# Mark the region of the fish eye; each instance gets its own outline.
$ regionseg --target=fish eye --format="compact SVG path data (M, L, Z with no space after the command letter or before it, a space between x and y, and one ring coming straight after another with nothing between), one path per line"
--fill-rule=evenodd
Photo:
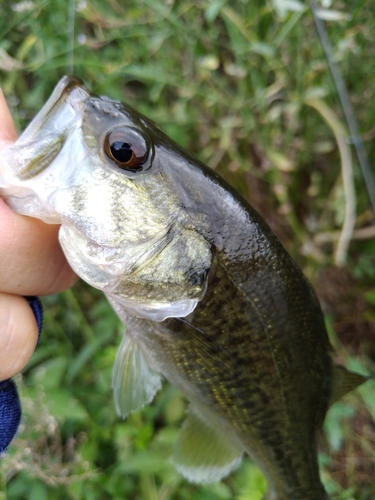
M147 143L146 138L134 129L122 127L111 130L105 138L104 147L105 154L121 169L136 172L142 171L144 169L149 155L149 147Z

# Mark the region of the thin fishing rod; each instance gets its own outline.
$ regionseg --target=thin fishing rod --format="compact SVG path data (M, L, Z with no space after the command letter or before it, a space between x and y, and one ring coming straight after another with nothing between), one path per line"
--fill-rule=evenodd
M349 130L350 136L349 140L354 146L359 164L365 181L365 183L372 207L374 217L375 215L375 184L366 150L363 143L357 122L354 113L344 81L338 66L334 58L333 50L326 31L324 24L317 14L316 4L314 0L310 0L310 8L315 24L319 39L325 55L340 102L347 125Z

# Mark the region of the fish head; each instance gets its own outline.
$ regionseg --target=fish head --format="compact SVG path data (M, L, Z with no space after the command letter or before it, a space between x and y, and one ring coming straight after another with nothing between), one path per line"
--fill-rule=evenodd
M62 79L45 105L14 145L5 150L0 170L0 194L17 213L38 218L48 223L61 224L59 239L70 265L79 276L91 285L104 291L110 298L135 315L159 321L169 317L185 316L191 313L205 292L208 272L212 262L211 244L198 228L197 217L187 206L191 201L187 189L179 179L179 167L186 171L188 160L181 153L179 147L164 135L153 123L126 104L92 94L77 77L67 76Z

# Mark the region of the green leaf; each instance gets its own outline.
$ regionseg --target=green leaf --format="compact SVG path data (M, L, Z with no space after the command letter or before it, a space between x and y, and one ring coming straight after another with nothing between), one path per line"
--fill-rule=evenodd
M69 390L61 388L55 388L44 401L50 413L59 420L65 420L69 419L83 422L88 419L88 414L86 408L75 398L74 398Z

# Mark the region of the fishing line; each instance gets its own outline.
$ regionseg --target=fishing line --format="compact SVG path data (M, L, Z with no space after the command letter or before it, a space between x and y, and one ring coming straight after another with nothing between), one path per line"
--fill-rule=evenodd
M66 68L67 74L74 74L74 53L75 31L75 0L69 0L68 4L67 19L67 55ZM70 300L67 305L70 309L69 319L70 318L69 332L67 332L67 337L69 338L68 355L70 362L72 362L74 356L74 352L72 338L72 308ZM70 420L70 424L67 428L67 435L69 436L67 443L69 442L70 438L74 439L73 422ZM70 395L70 404L72 404L73 398L73 383L71 379L67 384L67 389ZM66 291L64 295L64 301L66 301L68 291Z
M310 0L310 9L313 17L320 42L326 58L327 62L340 102L343 112L350 134L349 140L354 146L370 200L372 207L374 217L375 215L375 184L367 154L366 150L363 143L359 129L349 97L345 84L338 66L334 58L332 46L330 42L323 22L317 14L317 8L314 0Z
M67 27L67 74L74 74L74 52L75 30L75 0L69 0L68 6Z

